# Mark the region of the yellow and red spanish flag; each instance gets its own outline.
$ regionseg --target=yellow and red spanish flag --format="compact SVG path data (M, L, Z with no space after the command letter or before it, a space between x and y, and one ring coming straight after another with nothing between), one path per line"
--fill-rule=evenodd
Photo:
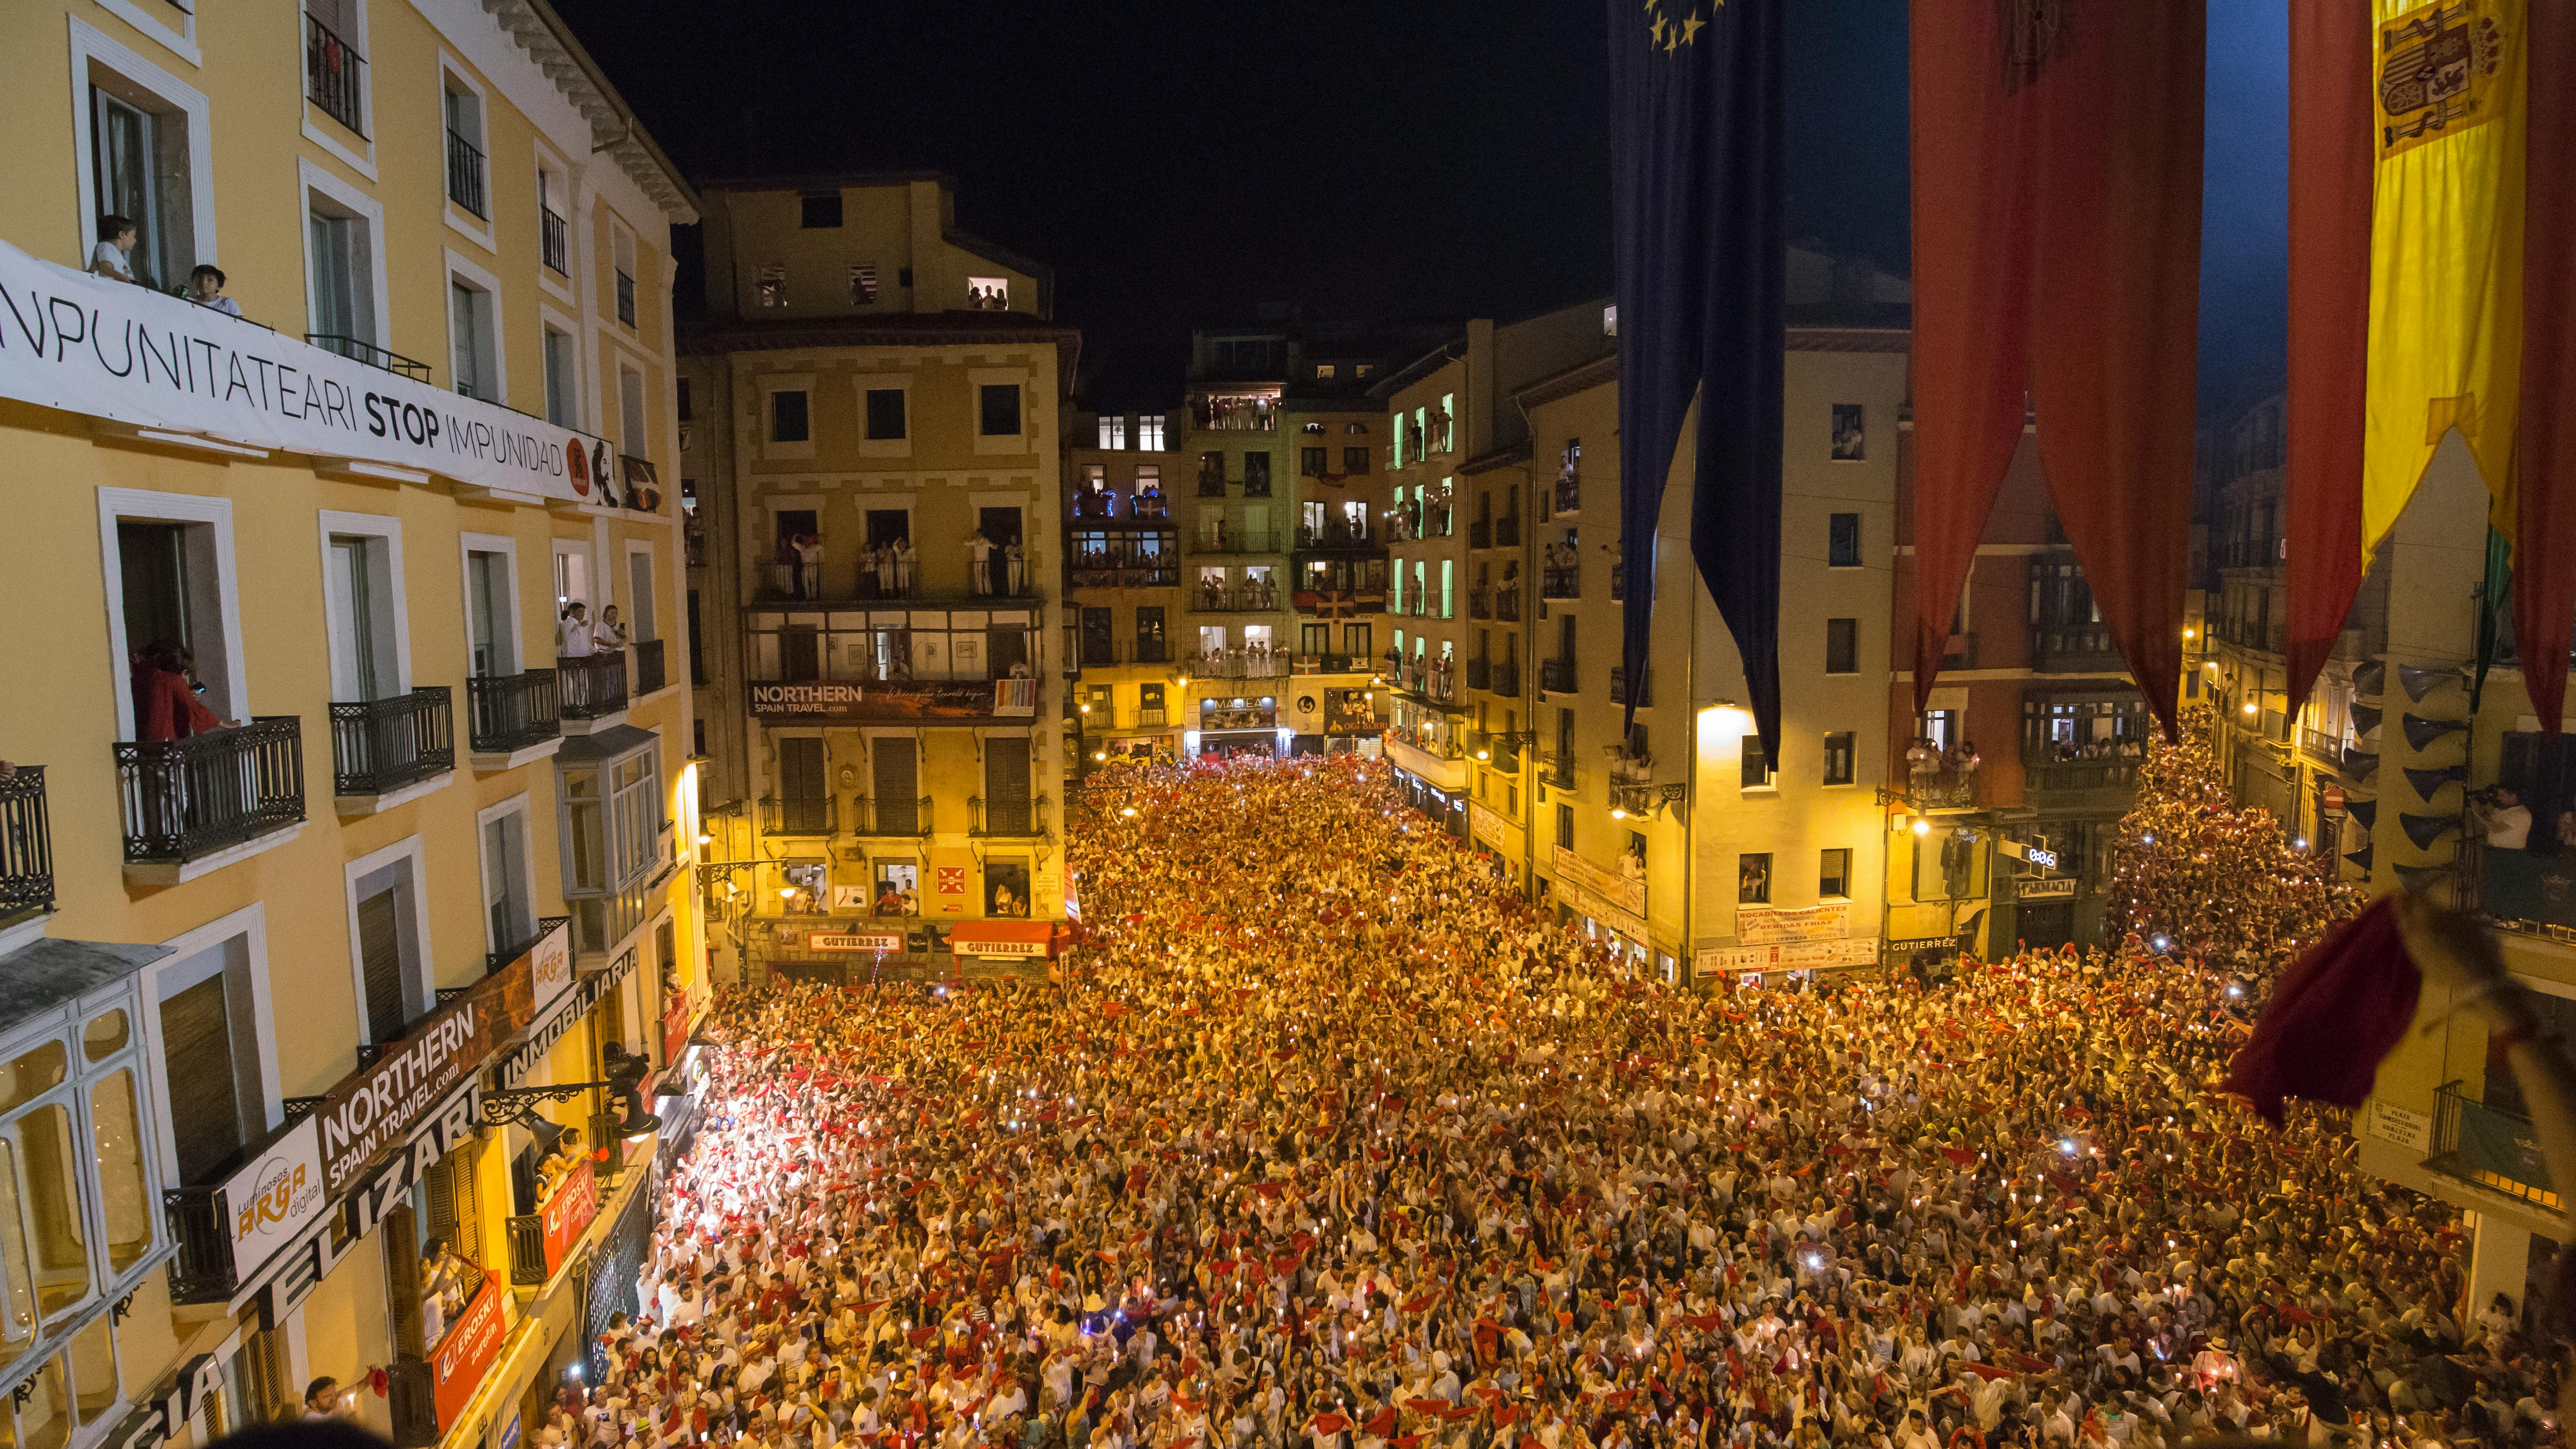
M2571 286L2562 263L2576 237L2567 197L2576 150L2567 140L2576 100L2566 94L2576 7L2548 0L2291 0L2290 325L2287 482L2290 528L2289 672L2295 709L2333 648L2363 575L2447 434L2459 431L2490 491L2490 525L2515 547L2517 620L2545 603L2556 624L2521 637L2526 674L2543 719L2555 722L2576 598L2576 534L2575 423L2567 420ZM2563 259L2526 288L2526 254ZM2531 465L2546 457L2555 476L2536 476ZM2555 406L2530 391L2554 386ZM2535 549L2533 527L2556 543Z

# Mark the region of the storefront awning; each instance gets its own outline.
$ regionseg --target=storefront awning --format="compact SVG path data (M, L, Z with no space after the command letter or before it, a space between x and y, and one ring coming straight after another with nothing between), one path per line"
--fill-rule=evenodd
M955 956L967 958L1029 960L1053 957L1057 941L1057 923L1050 921L962 921L950 932L950 945Z

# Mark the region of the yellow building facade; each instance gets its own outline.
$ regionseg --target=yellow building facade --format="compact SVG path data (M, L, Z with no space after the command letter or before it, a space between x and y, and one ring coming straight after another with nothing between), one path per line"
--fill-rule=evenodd
M692 501L691 615L705 648L698 703L710 722L709 904L723 920L719 964L728 972L941 974L956 969L1034 970L1056 947L1050 925L1067 912L1061 838L1066 652L1060 608L1063 535L1061 399L1079 337L1049 321L1046 269L955 229L952 190L942 177L903 175L722 182L705 189L708 296L683 323L684 489Z
M686 1038L703 999L680 532L660 482L676 460L667 227L695 217L692 195L544 6L327 0L247 11L118 0L12 7L0 20L11 142L0 163L0 272L18 309L0 324L0 431L16 506L0 559L25 623L0 737L0 1061L8 1062L0 1255L0 1374L16 1443L197 1442L299 1409L310 1380L336 1379L334 1409L403 1444L503 1442L635 1281L657 1104L684 1131ZM222 310L177 296L201 265L223 270ZM560 626L573 602L624 632Z

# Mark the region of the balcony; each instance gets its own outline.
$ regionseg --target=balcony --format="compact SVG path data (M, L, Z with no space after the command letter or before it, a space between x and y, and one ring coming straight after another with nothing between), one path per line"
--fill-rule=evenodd
M1573 754L1569 751L1558 751L1542 755L1540 778L1543 783L1554 789L1571 790L1576 788L1576 772Z
M306 43L305 48L307 96L312 103L354 135L366 140L362 93L367 62L337 34L308 14L306 18Z
M932 833L933 797L924 795L912 799L892 798L882 801L869 797L858 797L853 800L852 836L871 838L925 838Z
M1189 605L1190 612L1211 614L1275 612L1279 607L1275 588L1261 588L1248 585L1234 588L1210 588L1203 586L1193 593Z
M2534 1127L2528 1118L2492 1107L2465 1095L2458 1080L2441 1086L2425 1167L2463 1182L2522 1200L2552 1213L2563 1210L2564 1198L2549 1181L2548 1165L2539 1158Z
M1489 690L1491 681L1492 667L1488 659L1476 658L1466 661L1464 672L1467 687L1476 690Z
M339 334L309 333L304 336L307 343L352 360L425 383L431 380L430 365L379 346L371 341Z
M1467 605L1469 619L1476 620L1490 620L1493 616L1493 599L1490 589L1478 588L1469 590Z
M526 939L486 954L486 975L503 971L520 957L528 954L557 930L566 928L570 922L570 917L540 917Z
M1469 548L1474 549L1485 549L1493 546L1493 526L1490 519L1479 519L1470 524L1469 535Z
M1572 472L1559 475L1547 494L1551 507L1551 517L1579 511L1581 491L1579 480Z
M1546 600L1572 600L1580 597L1580 565L1572 567L1542 569L1541 597Z
M1390 728L1382 735L1384 752L1393 764L1434 786L1449 791L1463 790L1469 783L1469 764L1453 730L1434 735L1408 729Z
M448 200L480 219L489 220L485 175L486 159L482 151L451 128L446 134L447 146L446 182Z
M1505 662L1495 666L1489 692L1499 695L1517 698L1522 694L1522 672L1517 662Z
M1112 563L1076 564L1068 571L1067 586L1076 589L1166 589L1180 586L1179 565L1171 563Z
M1978 650L1976 632L1950 635L1945 643L1941 666L1944 671L1977 668Z
M470 750L477 756L509 757L560 738L558 678L556 670L540 669L507 676L475 676L468 679Z
M1370 669L1370 662L1363 656L1339 653L1317 653L1292 655L1292 673L1301 675L1365 673Z
M1624 562L1612 564L1610 570L1610 586L1609 595L1612 602L1624 601Z
M1280 541L1275 533L1267 529L1255 532L1228 530L1211 539L1203 537L1193 545L1192 552L1203 554L1236 555L1267 555L1281 552Z
M1196 496L1203 498L1223 498L1227 496L1228 482L1221 470L1204 469L1197 475Z
M19 765L11 776L0 780L0 931L20 921L51 912L55 897L48 811L43 766Z
M2097 623L2076 624L2042 624L2031 627L2032 667L2043 672L2075 672L2088 673L2123 672L2126 666L2105 625Z
M625 652L605 651L582 657L559 657L557 666L561 719L568 721L596 721L621 716L629 704Z
M540 221L541 259L544 266L559 275L569 277L569 227L567 218L549 208L541 209Z
M1496 548L1518 548L1522 540L1521 519L1517 512L1501 516L1494 520L1493 543Z
M404 695L363 702L333 702L329 706L335 769L334 794L344 800L378 801L403 789L454 770L451 690L444 685L420 687Z
M1296 533L1296 548L1301 551L1375 551L1383 549L1386 540L1377 536L1364 522L1355 524L1347 520L1328 520L1323 529L1300 525Z
M666 672L666 641L659 639L634 641L630 646L634 664L632 689L636 696L646 696L664 688L669 681Z
M816 797L768 798L760 802L762 831L768 836L827 837L838 832L837 796L827 795Z
M1613 704L1629 704L1639 709L1652 706L1652 677L1650 668L1639 677L1633 700L1627 694L1627 679L1624 666L1613 665L1610 672L1610 699Z
M1291 594L1291 602L1298 613L1319 618L1352 618L1383 613L1386 607L1386 593L1381 589L1300 589Z
M1031 839L1047 836L1050 832L1051 801L1044 795L1032 800L988 800L979 796L969 798L970 837L1001 839Z
M2307 727L2300 727L2300 748L2313 759L2331 769L2342 770L2347 741L2341 733L2324 731Z
M1577 691L1575 661L1568 659L1543 660L1540 666L1540 685L1543 692L1553 694L1571 694Z
M1519 622L1522 616L1521 592L1517 582L1508 581L1494 594L1495 616L1498 621Z
M1444 704L1454 703L1456 691L1454 676L1450 670L1429 663L1418 663L1401 670L1395 681L1399 688L1425 702Z
M634 277L622 270L615 272L615 290L616 312L619 322L630 329L637 325L636 302L636 283Z
M1272 679L1290 677L1293 655L1279 651L1229 650L1221 653L1203 653L1186 657L1180 666L1191 677L1211 679Z
M119 742L113 748L119 777L125 861L183 879L218 862L222 853L304 822L305 806L299 718L292 716L259 717L244 726L161 743Z
M2052 797L2047 803L2058 806L2074 803L2113 803L2134 794L2140 759L2129 756L2060 760L2044 750L2024 755L2024 795L2036 804L2040 796ZM2067 797L2085 797L2080 801L2070 801Z

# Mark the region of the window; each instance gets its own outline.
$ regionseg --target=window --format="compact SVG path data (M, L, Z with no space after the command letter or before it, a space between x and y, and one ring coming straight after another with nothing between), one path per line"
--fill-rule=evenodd
M1769 904L1771 897L1771 876L1772 854L1765 853L1746 853L1739 856L1739 904Z
M1852 852L1849 848L1831 848L1820 851L1819 896L1824 899L1842 899L1850 896Z
M971 276L967 279L967 307L972 310L989 310L1000 311L1009 309L1009 282L1005 277Z
M470 284L463 276L450 274L450 322L454 391L489 402L502 402L495 334L494 301L492 292Z
M627 457L646 458L650 453L644 376L640 371L621 365L619 371L620 418L621 425L620 449Z
M1102 415L1097 420L1098 446L1104 450L1124 450L1126 439L1126 419L1121 415Z
M1825 672L1829 674L1853 674L1858 672L1857 657L1857 618L1829 618L1826 622L1826 649Z
M543 331L543 352L546 416L548 421L567 428L579 428L577 371L574 357L576 342L571 333L549 325Z
M656 581L654 566L655 556L649 544L629 543L627 557L628 573L627 622L630 641L638 644L659 640Z
M1838 568L1860 567L1861 562L1861 515L1854 513L1833 513L1829 518L1828 566Z
M1160 451L1164 450L1165 414L1143 414L1137 418L1136 446L1140 451Z
M398 524L393 519L351 514L326 514L324 600L333 702L356 703L395 697L407 690L402 652L404 617Z
M1326 472L1327 449L1323 447L1301 447L1300 452L1300 476L1322 478Z
M1371 451L1367 446L1346 446L1343 450L1343 473L1355 475L1370 473Z
M446 176L448 200L480 220L488 222L490 215L487 187L485 141L482 97L463 79L448 71L442 76L447 158Z
M1031 741L1027 736L1000 736L985 740L984 826L989 834L1028 834L1032 826Z
M759 306L763 308L777 308L785 306L787 301L787 282L785 265L778 263L767 263L758 269L756 285Z
M1320 380L1335 378L1336 373L1336 366L1331 363L1317 363L1314 368L1314 377Z
M986 437L1018 436L1021 431L1021 387L1014 383L984 384L979 387L980 434Z
M316 344L361 360L372 360L361 344L376 345L380 336L376 304L375 217L310 185L306 190L309 287L308 335Z
M569 739L556 756L561 804L559 835L564 891L574 922L576 951L587 955L607 952L643 924L649 903L644 887L655 861L659 835L664 826L657 744L645 744L623 754L601 755L583 739Z
M831 792L827 772L825 742L819 735L779 737L776 741L778 769L778 827L781 833L793 835L827 834L831 829Z
M1865 457L1865 432L1863 422L1863 405L1854 403L1838 403L1831 406L1830 456L1835 461L1862 461Z
M1271 478L1271 454L1267 451L1247 451L1243 458L1243 481L1246 498L1270 496Z
M528 797L523 794L478 814L481 865L487 930L486 949L493 957L507 961L533 946L537 933L531 856L528 841Z
M866 437L871 440L901 440L907 437L906 401L907 393L903 388L870 388L865 391Z
M875 831L885 835L910 834L922 827L921 813L923 801L919 791L917 742L909 737L880 736L869 739Z
M103 75L91 87L91 138L98 213L121 215L136 223L138 240L127 260L138 280L165 290L183 283L196 255L185 162L188 154L188 116L163 108L157 97L114 76Z
M781 390L771 394L770 441L774 443L810 443L809 418L809 394L803 390Z
M568 279L570 247L568 219L557 200L568 192L559 174L550 166L541 163L538 174L541 261L544 267Z
M361 1040L376 1043L399 1042L411 1022L428 1010L433 998L427 942L426 893L422 873L421 837L414 836L344 866L353 968L357 983Z
M850 306L863 307L874 305L878 295L878 274L874 265L853 263L846 266Z
M1440 576L1439 615L1443 620L1454 618L1454 560L1444 559L1440 561Z
M1822 783L1827 786L1852 784L1854 779L1854 734L1847 732L1830 732L1825 736L1823 777Z
M1556 808L1555 842L1558 847L1571 850L1574 846L1574 811L1572 805L1560 802Z
M612 222L612 244L614 307L618 322L631 331L637 326L637 287L636 278L639 268L635 235L621 224Z
M1355 662L1373 657L1372 644L1373 626L1365 623L1343 625L1343 653Z
M800 196L800 226L804 229L838 228L843 226L843 195L837 191L822 193L811 193Z
M519 672L514 556L507 549L510 540L492 536L467 536L465 559L465 584L470 674L482 678L505 677ZM486 548L474 546L479 542L502 546Z
M698 590L693 588L688 591L686 601L686 626L692 686L704 687L708 682L702 640L701 613ZM702 758L706 752L702 746L694 752ZM698 726L703 734L703 718Z
M1747 733L1743 736L1741 745L1740 788L1746 790L1767 789L1773 785L1773 768L1758 734Z

